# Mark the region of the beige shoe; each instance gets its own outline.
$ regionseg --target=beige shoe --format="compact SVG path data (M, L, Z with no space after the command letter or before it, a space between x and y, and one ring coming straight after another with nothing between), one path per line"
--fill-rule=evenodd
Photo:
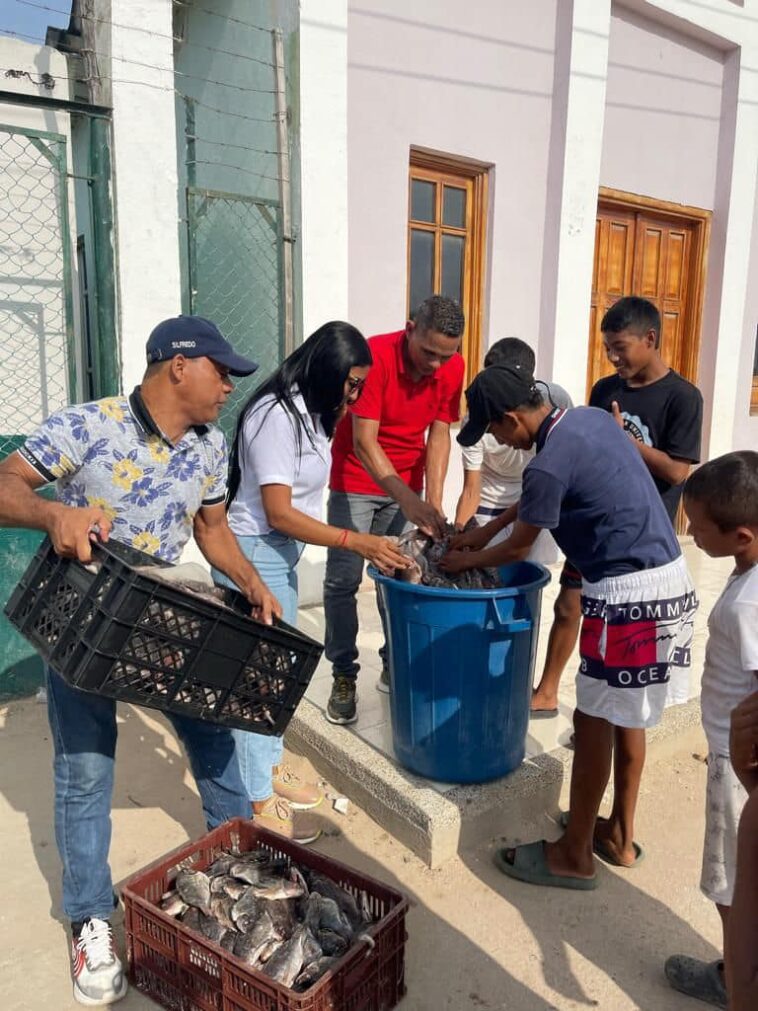
M263 809L253 815L254 821L258 826L277 833L290 840L303 844L308 844L318 839L321 833L317 820L307 815L295 815L288 801L275 794L264 803Z
M273 767L272 772L273 787L275 794L288 801L294 810L308 810L317 807L324 799L323 793L316 784L304 781L297 773L285 764Z

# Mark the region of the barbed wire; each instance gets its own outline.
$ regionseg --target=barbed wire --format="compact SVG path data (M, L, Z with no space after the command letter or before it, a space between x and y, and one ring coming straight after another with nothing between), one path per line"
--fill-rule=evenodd
M165 93L170 92L183 101L216 114L254 123L275 124L285 113L272 112L270 116L255 116L216 106L188 94L176 87L151 81L126 79L109 74L91 73L87 76L73 77L74 82L85 84L100 81L151 88ZM162 67L145 61L109 54L112 60L188 80L193 80L246 93L277 95L276 89L265 89L219 81L179 71L172 67ZM190 45L227 56L250 59L254 62L275 69L275 64L226 49L190 42L174 35L168 35L137 26L123 25L108 19L81 13L82 19L142 33L147 35ZM200 144L243 151L264 156L278 156L279 151L214 139L206 136L189 134L186 138ZM174 0L176 7L185 7L270 34L271 30L236 18ZM201 159L196 159L188 164L214 165L263 178L278 180L278 176L267 175L238 165ZM66 14L71 12L33 0L15 0L22 5L55 13ZM0 33L44 44L44 40L32 35L0 28ZM89 47L78 51L83 56L97 57L97 52ZM47 75L50 80L71 82L70 77L59 75ZM8 77L16 68L0 68Z
M79 13L80 18L94 23L107 24L120 29L138 32L157 38L163 39L221 54L257 63L266 67L275 68L275 63L261 58L192 41L176 35L157 32L137 25L128 25L90 14ZM213 12L209 12L191 5L177 3L177 0L172 0L176 5L190 7L194 10L200 10L206 13L212 13L228 21L243 24L252 29L270 34L271 29L266 28ZM54 13L65 14L70 14L70 10L61 9L30 0L15 0L18 4Z
M249 93L270 94L277 94L276 89L267 89L238 85L215 80L199 75L189 74L170 67L162 67L146 62L110 54L110 59L157 71L163 73L172 74L188 80L197 80L204 83ZM87 48L82 48L79 52L97 56L97 51Z
M152 82L127 80L104 75L72 78L77 83L88 83L95 80L110 81L117 84L136 85L164 92L171 92L184 101L188 101L200 107L219 114L246 121L260 123L274 123L282 117L286 117L286 113L279 113L275 111L269 116L254 116L237 112L212 105L185 93L176 88L157 84ZM49 74L48 76L55 80L70 82L71 78L61 75ZM0 73L14 71L19 68L0 67ZM4 30L0 27L0 35Z
M195 3L189 3L184 0L173 0L174 6L183 7L212 16L259 31L266 32L270 30L246 21L208 9L197 6Z
M278 155L278 151L264 149L260 149L253 147L229 142L216 140L209 138L191 134L185 134L186 140L192 140L198 143L204 143L220 145L234 149L251 152L264 155Z
M184 100L214 112L232 117L254 122L265 123L273 123L282 118L286 118L286 113L280 114L274 111L270 117L257 117L230 111L211 105L193 97L185 94L177 89L173 89L176 95Z
M45 40L39 37L23 33L9 29L0 28L0 34L34 42L44 45L45 44Z
M233 164L201 159L188 159L185 163L187 166L192 165L202 165L235 170L247 175L251 175L258 179L265 179L278 182L282 181L282 176L268 174Z

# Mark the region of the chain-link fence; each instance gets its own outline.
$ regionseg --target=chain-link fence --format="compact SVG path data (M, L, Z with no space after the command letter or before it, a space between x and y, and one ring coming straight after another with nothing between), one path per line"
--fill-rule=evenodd
M238 352L257 361L259 371L250 378L235 380L235 391L221 417L221 424L229 439L233 433L240 407L258 382L277 368L283 356L283 328L281 262L281 209L277 202L214 191L190 188L187 192L188 207L190 300L191 312L212 319Z
M65 138L60 135L0 125L0 335L0 459L9 453L51 412L69 403L70 375L70 347L73 332L71 268L69 248Z

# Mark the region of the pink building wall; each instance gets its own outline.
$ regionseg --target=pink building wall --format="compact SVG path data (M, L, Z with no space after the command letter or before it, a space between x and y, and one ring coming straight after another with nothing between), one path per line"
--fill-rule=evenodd
M405 318L409 149L414 145L494 163L490 179L491 217L488 230L488 311L484 320L483 347L501 336L516 335L536 345L538 332L555 33L555 0L532 0L527 4L509 4L507 19L500 0L471 0L463 6L459 0L383 0L382 5L360 0L349 4L348 43L349 312L351 321L369 334L401 326Z
M560 192L560 173L549 174L562 157L561 100L566 69L555 47L559 27L564 41L571 24L555 0L506 5L497 0L382 0L350 0L348 7L348 304L350 320L369 334L400 326L405 319L409 150L414 145L491 163L483 348L504 335L518 335L534 345L547 376L561 382L561 375L549 375L555 336L545 331L554 276L555 201ZM719 334L734 122L734 56L686 32L614 5L611 23L599 185L714 210L698 379L706 401L705 453L713 420L717 347L733 346L741 362L733 445L758 445L758 417L749 417L749 393L758 309L758 284L749 291L742 334ZM559 337L586 354L587 324L582 318ZM753 236L751 276L758 277L758 223Z
M749 406L753 367L757 336L758 320L758 188L756 194L756 211L754 217L749 272L750 281L745 309L743 337L738 372L739 378L736 394L738 406L733 443L735 449L758 449L758 415L749 415Z
M611 22L601 177L604 186L712 210L714 202L723 77L723 54L705 44L687 39L630 12L615 10Z

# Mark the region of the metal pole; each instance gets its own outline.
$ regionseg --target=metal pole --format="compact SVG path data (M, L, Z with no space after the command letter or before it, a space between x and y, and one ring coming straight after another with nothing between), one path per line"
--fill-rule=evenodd
M274 28L273 33L276 92L278 167L279 187L282 217L283 305L284 319L284 355L289 355L295 348L293 297L293 241L291 221L291 190L287 103L283 40L281 31Z
M92 261L96 299L96 323L98 366L98 382L97 397L114 395L119 391L121 383L117 331L116 276L110 147L110 123L103 119L92 119L90 126L90 172L92 179L90 186L94 251Z

